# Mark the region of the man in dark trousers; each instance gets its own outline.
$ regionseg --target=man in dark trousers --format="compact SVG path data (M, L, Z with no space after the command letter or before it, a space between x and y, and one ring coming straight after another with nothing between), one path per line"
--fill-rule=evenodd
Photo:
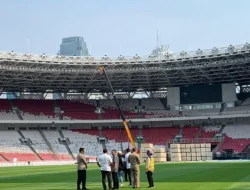
M86 159L84 155L85 150L84 148L80 148L79 151L79 153L77 157L77 169L78 173L77 186L77 190L81 190L80 186L82 183L82 190L87 190L86 185L86 177L87 163Z
M131 180L131 176L130 163L128 162L128 158L130 154L131 153L129 148L127 149L126 150L125 159L126 165L126 169L129 180L129 185L131 186L132 185Z
M124 176L126 183L128 181L128 177L126 176L128 176L126 167L126 163L125 158L126 153L125 149L122 153L123 160L124 170Z
M113 189L117 190L118 188L119 190L119 184L118 175L119 159L117 155L117 154L116 150L112 150L112 161L113 161L111 169L112 169L112 173L113 185Z
M111 157L108 154L108 152L106 148L103 149L103 154L98 157L97 161L97 165L100 167L102 175L102 179L103 189L106 190L106 184L105 179L106 181L106 175L108 179L108 182L109 190L111 190L112 183L111 174L111 168L112 162L113 162Z
M122 153L123 152L118 152L119 165L118 170L118 177L120 184L121 188L123 185L123 178L124 164L124 160L122 156L123 156Z
M154 159L152 155L153 155L153 154L152 150L147 150L147 156L148 156L146 160L146 169L145 167L146 171L147 177L149 185L148 189L149 188L154 188L153 176L154 168Z

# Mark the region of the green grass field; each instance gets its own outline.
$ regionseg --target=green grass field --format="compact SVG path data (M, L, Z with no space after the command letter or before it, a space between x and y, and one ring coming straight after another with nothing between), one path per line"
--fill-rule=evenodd
M157 164L156 167L154 176L155 182L155 189L166 190L226 190L233 190L250 189L250 162L232 163L179 163ZM42 166L36 167L32 166L28 167L10 167L0 168L0 190L76 190L76 165L68 165L66 166ZM87 174L87 187L92 190L102 190L101 181L101 177L99 169L95 164L89 166ZM146 178L143 167L142 166L141 175L141 189L147 189L148 184ZM125 182L126 186L121 188L125 190L130 189Z

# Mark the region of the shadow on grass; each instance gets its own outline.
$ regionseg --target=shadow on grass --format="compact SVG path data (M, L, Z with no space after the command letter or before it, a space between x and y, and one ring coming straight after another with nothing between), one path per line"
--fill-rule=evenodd
M239 173L228 173L226 174L223 172L214 171L214 174L205 172L196 173L192 171L188 173L184 172L183 174L181 171L176 173L156 173L154 175L154 181L157 182L214 182L249 182L249 172ZM47 174L27 175L11 177L4 177L0 178L0 183L37 183L75 183L77 177L76 172L60 172L62 173ZM94 171L88 171L87 174L87 181L92 183L101 182L101 173ZM141 176L140 182L147 182L146 175L145 173L141 173L140 178Z
M156 183L163 182L182 182L189 183L193 182L197 183L208 182L250 182L250 177L249 173L250 169L250 163L238 164L233 164L229 163L229 164L174 164L156 165L155 171L153 176ZM16 173L12 171L6 171L6 176L11 176L5 178L3 174L0 178L0 183L37 183L75 183L76 181L77 175L76 171L68 170L70 168L67 168L63 171L58 168L60 170L57 170L56 166L53 170L49 170L38 172L34 175L34 168L30 168L19 173ZM99 169L93 169L87 171L87 181L92 183L101 182L101 174ZM142 166L140 175L141 177L141 182L147 182L146 175ZM44 173L49 171L51 173ZM13 176L10 175L13 173Z

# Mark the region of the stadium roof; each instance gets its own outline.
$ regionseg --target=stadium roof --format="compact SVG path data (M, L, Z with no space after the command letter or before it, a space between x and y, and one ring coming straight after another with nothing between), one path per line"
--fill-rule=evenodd
M133 57L126 57L120 56L117 58L109 58L108 56L100 57L75 57L53 56L28 54L24 54L13 52L0 52L0 73L1 77L0 84L0 90L7 92L45 92L49 90L56 92L108 92L110 91L103 77L99 75L98 66L104 66L115 91L134 92L140 89L144 91L155 91L172 86L186 85L202 83L225 83L229 82L246 83L250 83L250 44L235 46L231 46L224 48L215 48L208 50L198 50L194 52L184 52L172 54L168 53L162 56L155 57L153 56L141 57L137 55Z

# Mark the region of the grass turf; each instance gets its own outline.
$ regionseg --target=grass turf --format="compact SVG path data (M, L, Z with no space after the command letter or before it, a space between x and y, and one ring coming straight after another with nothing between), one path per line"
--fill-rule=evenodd
M250 162L236 162L232 163L227 162L223 163L205 163L179 163L157 164L154 172L155 189L163 190L167 189L172 190L229 190L243 190L250 189ZM0 190L76 190L76 165L68 165L66 166L42 166L36 167L32 166L28 167L10 167L0 168ZM87 187L91 190L102 190L101 179L101 175L98 167L94 164L89 166L87 173ZM148 184L146 180L146 176L143 167L141 169L141 189L147 189ZM126 181L125 187L119 188L125 190L130 189Z

